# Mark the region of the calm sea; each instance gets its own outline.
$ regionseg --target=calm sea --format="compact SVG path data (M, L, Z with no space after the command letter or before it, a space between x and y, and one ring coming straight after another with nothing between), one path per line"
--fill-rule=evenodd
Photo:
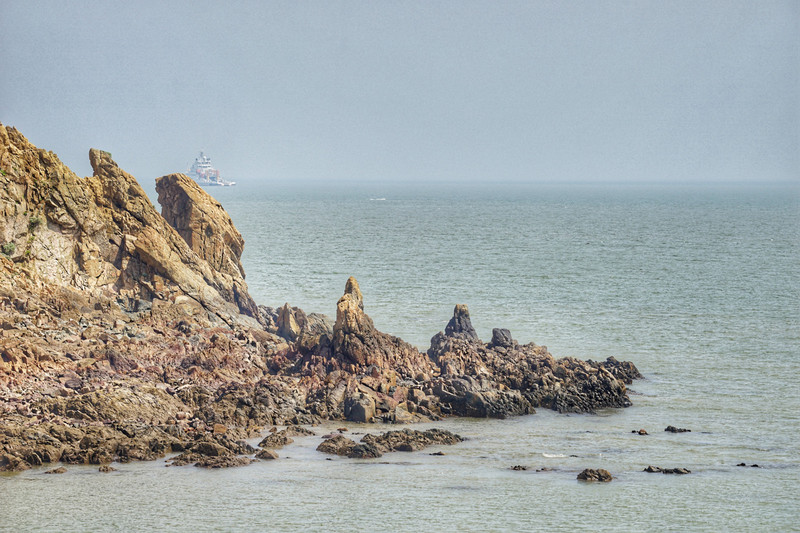
M244 262L250 292L260 304L278 306L287 303L333 316L348 275L358 278L368 312L378 328L426 349L433 334L444 329L456 303L468 303L478 335L488 341L493 327L507 327L518 341L545 344L555 356L603 359L610 356L633 361L647 378L632 384L634 407L578 417L547 412L501 421L451 419L432 425L458 432L469 440L434 457L424 452L391 454L377 460L328 459L314 451L320 437L302 438L280 452L281 460L212 472L191 467L164 468L163 462L116 465L118 472L100 475L94 467L72 467L62 476L43 475L45 468L0 477L0 531L85 531L114 530L225 531L510 531L535 530L785 531L800 529L800 188L786 185L627 185L510 185L258 186L246 183L214 191L246 239ZM575 475L585 467L609 469L616 479L610 484L579 484ZM680 476L642 473L645 466L688 467L693 474ZM692 429L688 434L664 433L667 424ZM392 428L349 425L351 431L380 431ZM528 471L510 471L512 465L528 465ZM631 434L642 427L650 436Z

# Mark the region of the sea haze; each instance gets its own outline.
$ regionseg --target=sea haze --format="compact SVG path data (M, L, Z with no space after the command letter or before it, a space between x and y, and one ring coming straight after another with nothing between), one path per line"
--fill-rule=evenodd
M797 526L798 512L800 397L795 378L800 374L800 193L792 185L447 185L259 186L243 183L236 187L210 190L228 211L247 241L243 261L251 293L259 304L278 306L286 303L333 316L348 275L359 279L366 310L378 328L427 349L430 337L444 328L456 303L468 303L478 335L488 341L493 327L507 327L518 342L545 344L556 357L632 360L646 377L631 386L634 407L578 417L547 412L501 421L450 419L432 425L455 431L470 439L435 458L423 452L385 456L385 461L327 460L313 450L319 438L305 438L283 450L283 459L217 473L191 467L164 469L161 462L117 465L120 471L108 476L92 475L95 467L73 467L63 476L43 476L41 468L4 478L0 524L47 528L49 514L63 531L116 527L220 530L317 529L372 531L378 528L436 530L610 529L665 530L788 530ZM576 473L587 467L608 469L616 478L611 484L589 485L576 482ZM692 469L691 475L671 476L641 472L648 465ZM99 500L115 510L112 517L74 512L93 508ZM350 425L352 431L379 431L393 428ZM690 428L691 433L664 433L666 425ZM82 476L79 492L70 477ZM530 470L510 471L518 463ZM649 436L630 433L645 428Z

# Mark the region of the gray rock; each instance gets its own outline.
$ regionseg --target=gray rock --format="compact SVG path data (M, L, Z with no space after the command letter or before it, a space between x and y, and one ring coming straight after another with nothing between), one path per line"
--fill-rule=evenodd
M373 398L361 393L357 393L350 397L346 398L344 406L344 413L347 420L355 422L369 422L375 415L375 402Z
M514 342L510 332L508 329L498 328L494 328L492 332L492 339L489 345L491 347L509 347L513 346Z
M445 336L461 338L469 340L479 340L478 336L471 323L468 307L466 304L457 304L454 309L454 314L445 329Z

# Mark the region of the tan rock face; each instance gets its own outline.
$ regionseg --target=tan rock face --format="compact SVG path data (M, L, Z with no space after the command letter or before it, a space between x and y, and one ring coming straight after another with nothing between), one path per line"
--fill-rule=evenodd
M188 238L181 235L158 213L135 178L118 167L109 153L94 149L89 154L94 176L80 179L52 153L36 148L15 129L0 125L0 247L5 256L25 267L42 281L133 302L140 300L174 301L178 296L187 296L196 301L208 312L231 324L244 320L239 313L257 318L257 307L248 293L239 260L244 242L223 209L202 191L196 191L186 181L166 176L162 187L177 203L166 208L172 220Z
M221 204L215 200L192 179L182 174L171 174L157 179L156 186L162 216L183 238L192 250L207 261L214 269L237 278L244 279L244 271L240 260L244 247L244 240Z
M350 277L347 281L344 293L337 303L337 312L336 321L334 327L335 335L335 340L344 341L344 337L350 335L355 335L362 336L366 334L370 334L374 329L374 325L370 317L364 313L363 297L358 284L354 277ZM362 364L366 361L356 361Z
M338 302L336 321L333 328L333 353L335 357L354 365L357 369L374 364L382 374L394 372L401 376L413 377L421 372L431 373L433 367L429 358L401 339L379 331L375 328L372 320L364 311L363 297L355 277L350 277L346 283L345 292Z

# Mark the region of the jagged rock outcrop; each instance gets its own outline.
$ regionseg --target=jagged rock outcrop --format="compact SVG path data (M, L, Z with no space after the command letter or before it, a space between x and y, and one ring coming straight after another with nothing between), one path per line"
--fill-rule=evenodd
M295 342L296 348L305 351L313 350L319 344L324 336L326 343L333 337L333 321L326 315L315 313L306 314L301 308L291 306L287 303L276 311L275 327L277 335L291 342Z
M435 394L442 400L447 412L469 416L494 416L530 412L538 406L564 412L592 412L603 407L625 407L631 404L623 381L615 377L604 364L570 358L556 359L543 347L532 343L522 346L512 339L509 330L494 329L492 342L487 345L475 337L466 306L458 305L454 311L454 316L444 333L440 332L432 338L428 355L439 367L442 376L436 383ZM607 363L624 378L639 372L632 366L620 365L613 357Z
M448 337L462 339L470 341L478 340L478 336L471 322L467 305L458 303L455 307L453 316L446 326L444 335Z
M230 300L230 293L240 312L253 317L259 316L256 304L249 295L244 281L245 275L240 259L244 249L244 240L222 205L201 188L195 181L183 174L171 174L157 179L156 186L162 216L182 237L192 251L209 263L212 269L223 276L223 285L215 280L215 288Z
M381 332L375 328L372 320L364 311L363 297L355 277L350 277L346 284L344 293L337 304L337 312L332 341L333 356L347 366L355 373L363 372L368 367L376 367L379 373L393 372L402 377L412 378L422 373L430 374L433 370L429 359L412 346L401 339Z
M52 153L36 148L15 129L0 125L0 202L3 206L0 221L0 239L5 255L44 281L117 300L125 310L134 312L140 300L183 303L186 312L206 312L211 319L231 324L247 321L240 313L257 318L258 312L246 289L240 271L236 280L231 274L215 269L203 254L209 253L208 260L217 260L211 248L200 247L196 253L178 232L157 212L136 180L117 166L109 153L94 149L89 153L94 176L80 179ZM204 227L224 227L226 222L212 219ZM222 217L220 211L205 213L212 217Z
M244 279L244 271L240 260L244 247L244 240L221 204L210 196L193 180L184 174L171 174L156 179L156 188L162 216L183 238L194 252L206 259L212 267L221 272Z
M279 309L257 307L247 293L240 261L243 241L220 205L182 174L165 176L158 185L164 216L158 213L134 178L119 168L106 152L90 150L93 176L79 179L51 153L36 148L13 128L0 128L0 470L18 470L54 461L89 464L156 458L171 452L184 452L171 463L215 467L245 465L256 451L242 439L256 438L265 425L313 424L325 419L400 423L435 420L447 415L500 418L529 413L540 406L570 413L629 405L624 383L640 377L635 365L610 358L602 363L555 358L542 346L517 344L508 330L495 329L489 345L478 339L465 305L458 305L444 332L436 334L427 353L375 328L355 278L348 279L334 320L287 305ZM377 457L387 449L413 449L432 436L406 432L375 442L332 440L327 446L351 457ZM285 445L300 429L291 429L266 438L261 446ZM276 455L262 450L261 458Z

